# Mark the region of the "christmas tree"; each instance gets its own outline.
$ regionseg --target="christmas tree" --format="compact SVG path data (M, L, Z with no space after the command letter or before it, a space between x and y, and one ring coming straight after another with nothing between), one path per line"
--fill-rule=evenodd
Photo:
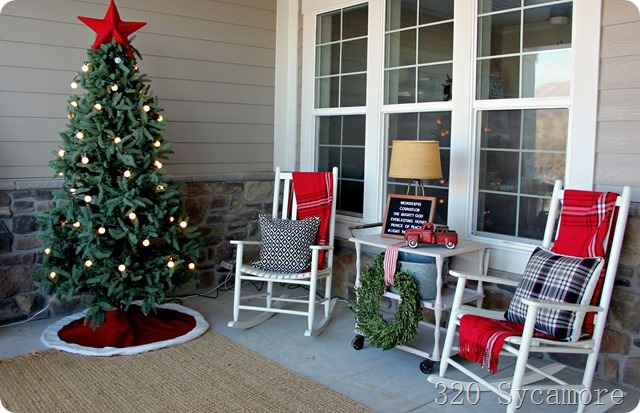
M62 189L54 192L56 207L39 215L39 221L43 229L43 262L37 274L37 283L44 291L68 299L77 295L86 298L87 313L85 319L95 328L104 322L106 312L119 308L128 309L134 301L140 300L142 312L147 315L181 284L193 277L199 246L196 229L189 227L187 217L182 211L179 189L166 178L161 162L171 151L171 144L161 137L166 124L156 98L151 92L148 78L138 70L136 56L140 54L130 44L127 36L146 24L142 22L122 22L112 0L104 20L78 17L97 33L95 42L71 87L85 89L83 95L72 95L69 100L67 129L61 133L62 143L51 166L63 180Z

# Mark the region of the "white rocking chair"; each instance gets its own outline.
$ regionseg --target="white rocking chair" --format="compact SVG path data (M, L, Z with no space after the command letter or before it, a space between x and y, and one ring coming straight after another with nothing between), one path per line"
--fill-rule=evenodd
M519 407L517 403L524 390L541 392L554 391L566 392L573 391L580 396L576 399L578 412L584 412L589 400L582 399L583 392L590 393L604 330L622 245L630 202L630 188L625 186L621 195L617 196L616 203L617 214L612 214L612 222L603 244L605 249L610 245L606 260L606 272L598 305L588 305L591 297L585 298L586 304L571 304L555 301L527 298L521 299L526 316L522 334L506 338L501 348L500 357L505 356L517 357L512 379L488 380L470 369L454 357L460 349L454 342L459 333L461 318L466 315L473 315L505 321L505 311L494 311L460 305L467 280L487 282L518 287L519 282L496 277L479 276L450 271L451 275L457 277L456 291L440 362L439 374L429 376L428 380L432 383L450 387L456 384L472 391L491 391L498 395L507 412L515 412ZM539 334L534 334L538 313L549 309L573 311L577 313L595 312L591 337L581 338L574 342L560 341L553 339L541 338ZM582 355L587 356L581 383L571 384L554 376L566 366L560 363L552 363L540 368L529 363L529 354L534 353L558 353ZM557 181L554 188L542 246L547 249L552 246L562 229L562 218L558 224L558 231L554 232L564 194L561 181ZM470 378L469 382L463 382L446 377L447 369L450 365ZM541 383L535 385L531 384L545 379L552 384ZM605 270L600 263L599 269Z
M324 330L331 318L337 298L331 298L332 269L335 226L338 167L333 167L330 178L323 172L316 173L319 179L330 180L331 187L327 186L328 195L325 199L325 212L330 208L330 213L328 225L320 223L320 231L323 227L328 230L324 245L310 245L311 257L310 265L303 272L275 271L258 268L252 264L244 261L244 247L248 245L254 246L261 245L261 261L266 241L264 231L262 241L240 240L230 241L237 249L235 271L235 283L233 311L233 320L228 323L229 327L248 328L258 325L277 313L295 315L307 317L308 327L304 336L317 336ZM298 199L294 182L294 173L281 172L277 167L275 174L275 179L271 219L295 225L292 221L302 222L298 218ZM290 297L284 294L275 295L274 283L301 286L308 290L308 296L300 297ZM243 281L266 282L266 291L244 296L242 295ZM260 312L256 317L246 320L240 320L240 310ZM318 282L324 279L324 296L320 298L316 297ZM295 235L279 234L279 238L286 243L293 243ZM322 305L324 313L320 320L316 322L316 309L317 305ZM296 309L284 308L290 304L297 305L304 304L305 309ZM243 304L243 300L250 300L255 304ZM282 187L282 203L279 202ZM324 264L322 259L324 254Z

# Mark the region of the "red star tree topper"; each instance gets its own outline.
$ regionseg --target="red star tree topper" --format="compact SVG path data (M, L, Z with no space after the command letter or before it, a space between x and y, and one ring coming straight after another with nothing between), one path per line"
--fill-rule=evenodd
M130 45L128 38L129 35L146 25L146 22L125 22L121 20L118 10L115 4L114 0L112 0L104 18L99 19L77 16L80 20L96 32L96 38L92 48L99 48L102 43L108 44L114 39L120 44L128 48Z

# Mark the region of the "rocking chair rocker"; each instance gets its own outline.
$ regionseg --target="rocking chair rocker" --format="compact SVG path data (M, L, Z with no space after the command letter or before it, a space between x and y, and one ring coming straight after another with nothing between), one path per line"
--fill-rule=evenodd
M630 205L630 187L624 187L621 195L579 191L562 190L562 181L556 181L542 245L532 255L520 282L496 277L478 276L450 271L450 275L457 277L457 284L438 375L431 375L428 379L432 384L442 383L451 388L455 382L469 390L491 391L498 395L507 412L516 412L518 397L522 396L524 390L544 392L551 391L575 391L578 412L583 412L590 400L582 394L590 392L607 317ZM516 292L507 311L493 311L460 304L467 279L516 287ZM465 358L474 359L468 349L473 348L466 340L470 330L475 338L485 336L475 361L483 361L483 366L497 368L489 362L492 354L496 363L498 355L517 357L512 379L487 380L453 357L459 351L465 354ZM528 362L530 353L561 353L587 356L581 383L570 384L554 375L566 366L560 363L553 363L539 368ZM597 201L591 207L570 205L567 196L575 198L576 194ZM467 383L445 377L450 365L470 378ZM581 282L576 281L586 262L590 259L591 273L585 270ZM583 287L582 296L572 300L563 298ZM496 334L501 327L516 331L499 338ZM589 244L588 250L581 254L567 253L574 250ZM603 196L609 196L606 200L609 213L604 213ZM552 384L531 384L545 379ZM458 347L453 344L459 333L460 337ZM594 235L580 240L579 235ZM492 341L498 341L497 345L490 349ZM496 331L486 327L496 325ZM564 208L560 214L561 200ZM554 231L557 221L559 230ZM597 255L603 258L588 258ZM598 302L598 290L601 285Z

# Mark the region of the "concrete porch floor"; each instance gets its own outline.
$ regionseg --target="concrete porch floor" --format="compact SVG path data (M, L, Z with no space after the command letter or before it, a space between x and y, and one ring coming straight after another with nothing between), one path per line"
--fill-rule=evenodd
M497 396L490 392L463 394L430 384L425 374L420 371L419 364L423 359L419 356L396 349L385 351L372 347L366 341L364 348L358 351L352 347L351 342L354 337L354 316L344 300L338 301L332 321L319 337L305 337L306 318L277 314L262 324L251 329L241 330L227 327L227 323L231 318L233 293L229 291L220 291L217 298L192 297L183 299L182 304L200 312L210 324L210 329L272 360L285 367L298 372L339 392L381 413L422 412L458 412L495 413L504 411L504 407L499 404ZM57 319L40 319L16 325L0 328L0 358L10 358L22 354L46 349L40 342L41 332ZM620 389L626 393L620 405L613 405L607 412L624 413L637 410L640 392L596 379L591 389L611 390ZM519 411L530 412L542 409L549 413L572 412L576 410L575 405L548 404L536 405L540 397L532 399L529 395ZM500 370L495 377L508 377L509 359L500 363ZM566 379L579 377L578 373L568 368L563 371ZM464 378L453 368L449 368L447 375L454 378ZM593 406L594 411L605 411L603 406ZM437 362L433 372L438 370Z

